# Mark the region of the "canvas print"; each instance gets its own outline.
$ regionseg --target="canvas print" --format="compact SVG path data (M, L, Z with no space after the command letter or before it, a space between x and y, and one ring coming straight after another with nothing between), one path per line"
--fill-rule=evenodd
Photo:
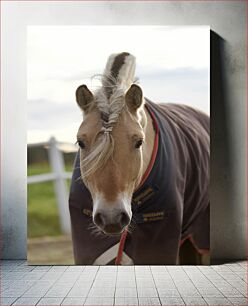
M29 103L28 124L28 261L32 264L120 265L165 265L210 264L210 201L209 188L210 178L209 159L210 151L209 96L209 52L210 34L209 27L150 27L146 26L64 27L41 27L33 26L28 28L28 95Z

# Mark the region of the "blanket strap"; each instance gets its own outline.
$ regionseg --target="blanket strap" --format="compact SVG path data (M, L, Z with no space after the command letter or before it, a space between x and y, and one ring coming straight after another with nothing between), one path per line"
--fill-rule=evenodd
M128 231L126 230L125 229L123 233L122 233L119 245L117 256L115 261L115 265L119 265L121 264L123 252L124 248L127 235Z

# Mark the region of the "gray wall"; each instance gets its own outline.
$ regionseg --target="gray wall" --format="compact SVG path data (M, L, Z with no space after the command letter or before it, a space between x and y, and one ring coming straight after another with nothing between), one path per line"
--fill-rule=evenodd
M99 2L90 3L86 2L23 2L2 2L3 32L2 37L3 45L2 56L3 62L2 135L2 192L1 221L3 232L3 258L13 259L26 258L26 142L26 25L102 24L201 25L210 25L212 30L219 35L212 35L212 75L213 81L211 86L212 136L211 221L211 242L212 256L215 260L234 259L246 258L246 138L246 1L206 1L137 2L133 3Z

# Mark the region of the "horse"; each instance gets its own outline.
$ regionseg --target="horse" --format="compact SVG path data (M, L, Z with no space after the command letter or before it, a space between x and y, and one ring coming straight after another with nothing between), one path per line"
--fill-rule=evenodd
M79 86L76 91L76 101L83 114L83 120L77 132L78 153L75 160L69 199L69 203L75 264L92 265L120 264L124 265L199 264L208 264L210 259L209 252L209 215L210 211L209 192L209 117L204 113L187 105L167 103L155 103L144 97L142 88L138 85L135 75L136 58L127 51L109 56L104 72L101 76L101 86L94 92L90 91L86 85Z

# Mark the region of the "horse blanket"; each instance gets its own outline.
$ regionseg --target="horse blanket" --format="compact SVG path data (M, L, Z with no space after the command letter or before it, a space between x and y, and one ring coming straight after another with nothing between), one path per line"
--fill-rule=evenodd
M209 171L209 117L203 113L188 106L172 104L156 104L146 99L145 106L152 117L156 135L152 159L139 187L133 194L132 205L133 218L131 233L127 234L122 256L121 264L150 265L176 264L181 242L190 238L199 254L209 250ZM75 161L69 200L69 206L71 219L72 235L75 263L85 265L94 264L98 265L114 263L119 248L120 238L102 235L96 235L90 228L92 224L92 202L91 195L82 181L78 180L80 176L79 161L79 153Z

